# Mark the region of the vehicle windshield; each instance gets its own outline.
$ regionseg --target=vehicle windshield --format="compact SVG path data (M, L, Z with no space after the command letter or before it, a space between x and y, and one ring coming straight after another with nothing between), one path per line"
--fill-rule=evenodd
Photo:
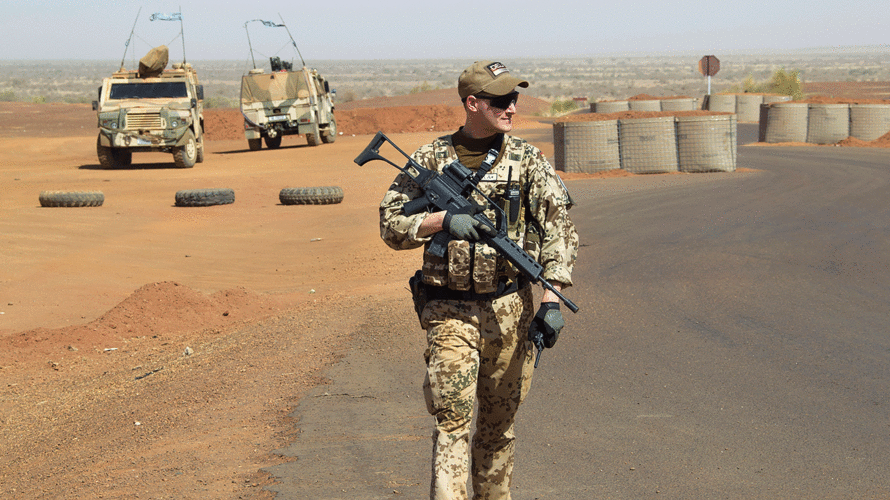
M133 99L156 98L183 98L188 97L186 83L184 82L155 82L153 83L124 83L112 84L109 94L109 99Z

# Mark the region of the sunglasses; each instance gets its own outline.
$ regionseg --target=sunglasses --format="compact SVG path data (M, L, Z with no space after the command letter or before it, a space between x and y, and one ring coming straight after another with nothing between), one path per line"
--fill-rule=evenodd
M508 94L502 96L496 97L479 97L477 98L488 100L491 106L500 109L508 109L511 105L515 105L518 101L519 93L515 91Z

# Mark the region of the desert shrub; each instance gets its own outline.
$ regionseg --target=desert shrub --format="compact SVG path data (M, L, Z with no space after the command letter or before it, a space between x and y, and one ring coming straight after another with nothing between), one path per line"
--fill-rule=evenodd
M551 115L558 115L570 112L578 109L577 102L571 99L566 100L557 100L551 103L550 112Z
M425 80L422 84L414 87L409 91L410 94L414 94L427 91L440 89L441 87L437 85L434 87Z
M41 95L42 96L36 96L32 98L32 102L38 104L43 104L47 102L47 98L46 97Z
M800 80L799 71L794 71L788 72L783 67L774 72L770 80L762 82L756 82L751 74L742 82L726 89L725 92L734 93L770 93L790 96L795 100L803 99L802 85Z
M783 67L775 72L770 82L770 92L790 96L795 100L803 99L803 95L802 86L799 75L799 71L786 72Z
M205 99L203 104L205 108L231 108L238 107L235 101L229 98L222 96L213 96Z
M0 102L12 102L16 101L16 96L14 91L10 90L7 90L0 92Z

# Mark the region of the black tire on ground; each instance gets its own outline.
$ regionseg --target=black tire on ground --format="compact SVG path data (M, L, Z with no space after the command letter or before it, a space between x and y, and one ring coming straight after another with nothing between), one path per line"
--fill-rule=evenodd
M331 120L327 128L322 132L321 139L323 143L333 143L336 139L337 130L335 121L332 117Z
M251 151L257 151L261 149L262 145L262 140L263 139L260 138L256 139L249 139L247 140L249 149Z
M197 153L196 162L197 163L203 163L204 161L204 147L203 138L199 145Z
M101 167L105 169L111 169L122 168L130 166L132 162L132 151L128 150L102 146L98 137L97 139L97 156Z
M318 136L320 135L317 133L309 133L305 134L308 146L316 146L320 144Z
M234 190L230 189L198 189L194 190L182 190L175 193L175 205L183 207L198 207L229 204L234 203Z
M282 142L282 137L283 136L279 135L275 137L265 137L265 142L268 149L275 149L279 148Z
M279 196L280 202L284 205L311 205L334 204L340 203L344 196L342 188L335 186L319 187L285 188L281 190Z
M99 191L73 192L58 191L42 191L39 196L39 200L42 207L96 207L101 206L104 202L104 194Z
M187 130L184 135L185 139L183 146L175 147L173 150L173 154L175 165L179 168L192 168L196 164L198 153L198 147L197 142L193 133L191 130Z

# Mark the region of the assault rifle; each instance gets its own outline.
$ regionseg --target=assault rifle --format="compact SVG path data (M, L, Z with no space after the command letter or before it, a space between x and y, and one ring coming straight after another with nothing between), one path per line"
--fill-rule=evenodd
M480 240L493 248L533 283L539 283L545 288L553 292L574 314L579 308L542 277L543 267L507 236L505 215L503 210L478 188L478 183L491 168L498 155L498 150L491 149L476 174L457 160L445 166L441 174L423 167L397 146L383 132L378 132L365 149L354 161L361 166L372 160L380 160L390 164L411 178L424 191L422 196L405 204L403 208L405 214L409 216L427 210L449 211L452 215L467 214L496 231L493 236L480 231ZM433 238L427 251L442 258L453 235L446 231L440 231ZM379 154L379 148L387 142L409 160L405 167L401 167ZM489 206L497 211L498 228L481 211L485 208L468 199L474 191L480 194ZM543 345L537 345L539 357Z

